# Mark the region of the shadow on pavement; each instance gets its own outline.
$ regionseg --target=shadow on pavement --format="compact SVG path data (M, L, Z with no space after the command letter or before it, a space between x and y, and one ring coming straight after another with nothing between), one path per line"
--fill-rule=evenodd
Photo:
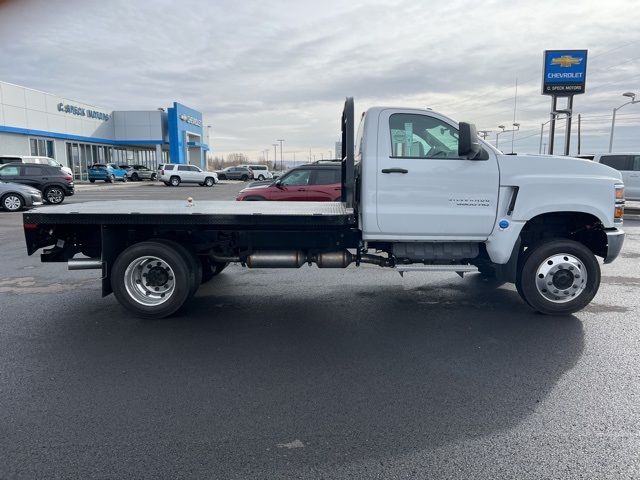
M8 435L21 437L22 450L11 453L12 463L29 458L44 465L38 474L52 473L50 460L60 457L85 473L103 472L115 460L126 474L179 474L181 464L191 465L190 473L232 476L254 472L344 463L365 457L382 459L512 428L533 412L563 374L572 368L583 351L583 329L576 317L552 318L530 312L512 289L472 277L463 285L433 284L417 288L334 285L318 301L312 285L298 286L294 295L257 299L251 295L252 282L234 296L224 290L230 280L223 275L202 289L178 317L155 322L131 319L110 299L111 310L88 318L65 318L50 326L52 337L43 345L34 346L34 354L57 358L58 363L46 365L48 379L35 388L37 399L25 398ZM80 303L68 305L69 311L88 309ZM47 409L37 408L36 402L47 403ZM28 371L22 381L30 381Z

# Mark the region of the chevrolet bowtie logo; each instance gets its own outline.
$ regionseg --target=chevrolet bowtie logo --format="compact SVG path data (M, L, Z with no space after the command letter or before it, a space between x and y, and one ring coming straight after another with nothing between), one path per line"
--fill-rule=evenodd
M574 65L578 65L582 62L582 58L573 57L569 55L565 55L558 57L551 60L552 65L558 65L566 68L570 67Z

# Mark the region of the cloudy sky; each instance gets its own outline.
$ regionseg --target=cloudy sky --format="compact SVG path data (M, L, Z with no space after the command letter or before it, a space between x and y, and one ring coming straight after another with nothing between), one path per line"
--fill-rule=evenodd
M574 1L436 1L242 0L191 1L153 0L0 0L0 79L112 109L151 109L168 106L176 100L203 112L206 124L213 125L211 142L215 152L244 152L256 159L276 141L285 138L285 158L307 159L310 153L327 158L339 134L339 117L344 96L355 96L357 112L374 105L429 106L458 120L473 121L479 129L493 130L489 138L494 142L497 125L513 123L515 83L518 78L516 121L523 125L515 138L515 151L538 152L541 123L549 119L550 99L540 94L542 55L544 49L588 49L587 94L575 97L574 112L582 115L582 153L604 151L608 145L612 108L624 103L623 91L640 92L640 29L636 28L640 0ZM640 104L626 106L618 115L615 149L640 151ZM510 136L500 138L500 148L510 151ZM556 152L561 151L562 134L557 137Z

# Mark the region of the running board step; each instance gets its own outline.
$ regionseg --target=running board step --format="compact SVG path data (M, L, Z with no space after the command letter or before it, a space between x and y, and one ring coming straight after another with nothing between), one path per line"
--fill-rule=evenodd
M478 272L478 268L473 265L421 265L412 264L408 265L398 265L394 268L399 272L402 277L405 272L454 272L463 277L464 273L473 273Z

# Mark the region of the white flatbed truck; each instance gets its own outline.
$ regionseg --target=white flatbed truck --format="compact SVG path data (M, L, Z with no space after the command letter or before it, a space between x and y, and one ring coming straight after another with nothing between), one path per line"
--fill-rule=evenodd
M479 138L473 124L456 122L431 110L375 107L364 113L354 139L354 99L347 98L342 116L342 202L249 202L183 201L93 202L36 209L23 214L25 236L29 256L42 248L42 262L67 262L69 269L102 269L102 295L113 293L122 305L140 317L161 318L175 313L196 291L201 284L221 272L229 262L238 262L249 268L298 268L306 263L323 268L345 268L352 264L370 263L400 271L449 271L461 274L474 271L514 283L520 295L533 309L546 314L570 314L586 306L598 291L600 280L599 256L606 264L617 258L623 243L624 188L618 171L597 163L569 157L505 155Z

